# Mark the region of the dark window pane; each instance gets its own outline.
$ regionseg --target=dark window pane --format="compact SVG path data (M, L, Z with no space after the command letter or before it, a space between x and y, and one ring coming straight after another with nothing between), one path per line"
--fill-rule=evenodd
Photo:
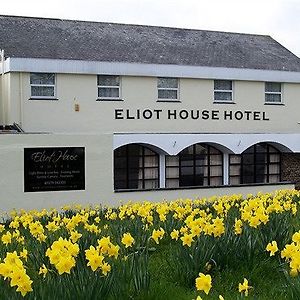
M121 148L117 148L114 152L114 156L117 157L115 156L119 157L126 156L126 152L127 148L125 147L119 147Z
M254 176L252 175L253 176L245 175L243 173L243 182L241 182L246 184L247 183L255 183L254 180Z
M99 87L98 90L98 97L100 98L104 97L102 98L119 98L119 88L103 88Z
M215 80L214 83L214 90L232 90L232 81L226 80Z
M55 93L54 91L54 87L38 86L31 86L31 96L35 97L39 97L43 96L48 97L54 97Z
M196 175L205 175L203 174L207 173L207 167L196 167ZM206 173L205 171L206 169Z
M214 92L214 100L221 101L232 101L232 93L230 92Z
M142 148L134 144L129 145L127 147L128 155L129 157L134 156L140 156L138 155L142 154Z
M134 144L130 144L119 148L114 151L114 175L115 189L142 189L147 187L145 183L148 179L147 188L153 188L159 186L159 169L158 171L159 162L158 164L159 159L157 154L151 150L148 149L145 151L146 148L140 145ZM143 155L147 152L147 156Z
M126 168L127 164L127 160L126 157L115 157L114 162L115 160L115 168Z
M114 174L115 180L120 181L125 181L126 183L127 177L127 173L125 168L125 170L123 169L119 169L115 171Z
M243 164L253 164L254 162L254 154L244 154L243 157Z
M203 165L207 165L207 161L208 157L206 156L201 156L200 158L196 156L195 162L197 166Z
M30 84L47 85L54 85L55 83L55 74L51 73L31 73L30 76Z
M135 156L130 157L129 155L128 160L128 165L129 169L138 168L139 168L140 164L140 158L138 157L133 157Z
M158 78L158 82L157 84L158 88L178 88L178 79L176 78Z
M127 188L126 181L124 180L116 180L114 181L115 185L114 184L115 189L125 189Z
M182 167L181 170L181 174L182 176L187 175L193 175L194 173L194 168L192 167Z
M230 163L229 174L230 178L233 176L238 175L238 169L240 166L241 174L241 183L264 183L271 182L271 176L272 178L272 183L274 179L271 174L278 174L278 181L280 177L280 154L278 150L272 146L266 143L260 143L251 147L246 150L241 154L242 160L241 164L238 163L237 156L233 155L230 156ZM236 182L237 180L233 181Z
M189 166L193 166L194 165L194 161L192 160L182 159L180 163L182 167Z
M188 175L184 176L181 176L180 179L180 186L192 186L196 185L194 183L194 177L193 175L187 176Z
M139 181L137 180L132 180L128 182L128 187L126 188L131 189L138 189L139 187Z
M281 102L281 94L265 94L265 101L268 102Z
M196 154L203 154L203 155L207 154L207 147L204 147L206 146L200 144L196 144L195 146L195 150Z
M196 175L194 179L194 184L192 185L196 186L200 186L204 185L204 176L202 175Z
M166 90L168 89L163 90L159 89L161 90L158 90L158 99L177 99L177 90Z
M265 85L265 92L281 92L281 83L270 82L266 82Z
M142 179L143 177L143 170L137 169L135 169L131 168L128 173L128 180L133 180Z
M180 162L180 172L177 171L175 163L173 168L169 166L170 163L167 157L166 172L167 178L179 178L179 186L199 186L213 184L215 185L222 184L223 180L222 172L223 166L223 157L221 152L213 147L205 144L196 144L182 150L178 155ZM209 167L213 168L209 175L208 172ZM212 175L215 179L210 180ZM217 165L216 168L212 166ZM211 155L210 153L215 153Z
M119 76L107 75L98 75L97 79L98 83L97 81L98 86L119 86L120 84L120 78Z
M256 147L256 152L261 152L266 153L267 151L267 145L265 144L257 144Z

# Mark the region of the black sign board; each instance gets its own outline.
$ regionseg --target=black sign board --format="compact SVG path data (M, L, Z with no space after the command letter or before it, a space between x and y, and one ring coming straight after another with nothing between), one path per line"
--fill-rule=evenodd
M85 147L44 147L42 148L24 148L24 192L31 192L54 191L73 190L85 190Z

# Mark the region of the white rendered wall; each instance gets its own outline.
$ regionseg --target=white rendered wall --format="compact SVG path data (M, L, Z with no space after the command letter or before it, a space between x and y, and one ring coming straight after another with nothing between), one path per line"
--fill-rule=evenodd
M29 100L30 96L29 73L17 73L10 73L9 90L9 100L10 106L8 119L10 123L14 122L21 123L26 132L32 132L77 133L145 133L298 133L300 128L299 105L300 83L283 83L283 105L265 105L264 96L264 82L252 81L234 81L234 104L220 104L213 103L213 79L191 79L185 78L181 79L179 88L180 102L173 103L157 102L157 77L147 77L121 76L121 96L124 101L97 101L97 75L69 74L57 74L57 94L58 100ZM200 119L196 120L189 118L183 120L179 118L175 119L167 119L168 110L175 111L208 110L210 114L216 110L220 119L214 121L211 117L207 120ZM253 120L252 115L250 119L234 120L224 119L224 111L257 111L262 119L262 112L268 120ZM134 117L138 109L142 111L148 109L152 111L161 109L160 118L142 119L127 119L127 110L129 110L129 115ZM116 109L120 109L120 118L116 119ZM80 111L75 113L75 104L79 104Z
M132 200L137 201L149 200L150 201L173 200L179 198L191 198L238 193L242 194L271 191L278 189L294 188L292 184L284 185L249 186L237 187L203 188L195 189L163 190L136 192L122 192L114 193L113 188L113 136L109 134L90 135L76 134L27 134L13 135L0 135L0 194L1 212L5 212L15 208L20 209L38 209L55 207L59 209L62 205L79 203L84 205L93 204L99 204L115 206L121 203L119 202ZM85 147L85 155L86 159L85 168L85 180L86 188L82 191L29 192L24 193L24 147L28 148L41 147Z

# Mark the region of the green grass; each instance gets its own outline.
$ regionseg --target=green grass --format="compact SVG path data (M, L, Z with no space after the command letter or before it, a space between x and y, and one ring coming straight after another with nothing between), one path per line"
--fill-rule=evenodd
M282 269L278 269L278 263L266 258L265 262L260 262L249 269L247 265L242 265L236 270L226 269L221 271L216 267L211 272L213 280L213 287L207 297L204 293L197 293L193 287L182 283L180 279L175 277L175 273L166 258L170 254L167 246L162 246L150 257L149 266L151 276L150 293L146 296L138 297L133 299L174 300L172 299L185 300L190 300L195 299L197 295L201 295L202 299L218 299L220 294L226 299L243 299L238 292L238 283L243 281L244 277L248 278L250 285L256 287L250 289L249 295L246 299L258 299L262 300L279 299L290 299L283 288L286 284L286 280Z

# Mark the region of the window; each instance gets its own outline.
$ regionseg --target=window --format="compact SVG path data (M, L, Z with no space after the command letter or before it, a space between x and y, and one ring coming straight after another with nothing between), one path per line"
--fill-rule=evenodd
M120 100L120 76L108 75L99 75L97 76L98 94L98 99L105 100Z
M265 85L265 102L268 103L280 103L282 102L282 98L281 83L271 82L266 82Z
M34 99L55 99L55 92L56 94L55 87L55 74L53 73L30 73L31 98Z
M223 157L222 152L209 145L203 144L195 144L183 150L176 156L166 156L166 187L173 188L187 186L215 186L223 184Z
M214 101L217 102L232 102L233 100L233 96L232 81L226 80L214 80Z
M178 101L178 79L176 78L158 78L157 82L158 94L158 100L161 101Z
M122 189L153 189L159 187L159 158L158 154L151 150L143 146L135 144L129 144L131 145L126 145L119 148L114 151L114 186L115 190Z
M229 168L230 184L257 183L273 183L280 182L281 178L281 157L280 153L277 149L270 145L266 143L260 143L251 147L246 150L240 155L230 155Z

